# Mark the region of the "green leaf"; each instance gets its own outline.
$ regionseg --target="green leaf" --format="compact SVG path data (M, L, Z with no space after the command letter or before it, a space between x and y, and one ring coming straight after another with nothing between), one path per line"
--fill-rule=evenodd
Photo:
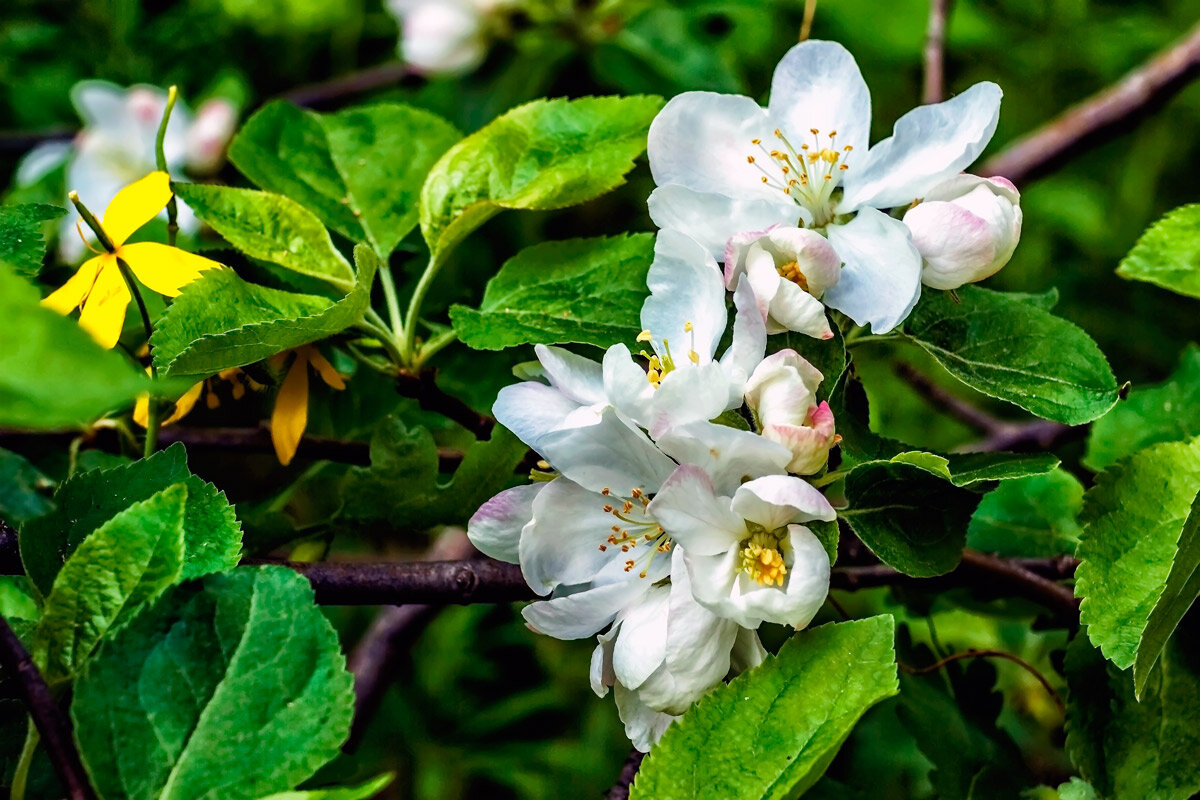
M1151 226L1119 265L1116 273L1124 278L1148 282L1180 294L1200 298L1200 203L1176 208Z
M260 800L366 800L378 794L393 781L394 776L390 773L382 775L356 786L328 788L309 790L296 790L276 793L259 799Z
M1092 470L1099 471L1120 459L1154 443L1166 441L1181 441L1200 434L1200 347L1192 343L1184 350L1178 367L1167 381L1156 386L1141 388L1135 387L1126 400L1115 407L1091 427L1084 462Z
M1152 674L1140 701L1135 700L1129 675L1114 668L1080 635L1068 646L1065 664L1069 688L1066 749L1081 776L1094 787L1096 796L1121 800L1186 800L1200 790L1200 727L1196 723L1196 711L1200 706L1200 674L1196 672L1195 649L1186 650L1182 642L1194 642L1198 632L1193 624L1188 636L1171 643L1163 653L1161 666Z
M215 797L252 799L293 788L336 755L347 734L353 711L352 683L333 628L314 604L311 586L302 576L281 567L262 566L209 576L173 588L103 645L78 678L70 710L81 755L99 795L137 800Z
M456 304L449 312L460 340L475 349L496 350L521 344L586 343L604 347L621 342L633 343L640 331L639 309L647 293L645 279L653 257L654 235L645 233L540 243L525 249L509 260L488 283L479 310Z
M967 527L980 498L978 494L949 484L934 472L910 463L870 462L853 468L847 477L845 490L849 508L839 512L867 547L885 563L902 572L919 577L929 577L952 571L959 562L966 540Z
M661 98L652 96L538 100L515 108L452 147L432 168L421 191L420 218L422 233L434 256L449 249L502 209L556 209L585 202L620 185L633 166L633 160L644 151L649 124L664 104Z
M947 292L926 292L904 325L904 334L929 353L955 377L979 391L1017 405L1041 417L1072 425L1095 420L1111 408L1117 400L1117 385L1107 361L1090 337L1074 324L1054 316L1035 304L980 287L966 286L956 291L961 302L955 302Z
M229 270L211 270L188 286L164 314L152 338L154 358L161 373L173 377L203 378L225 369L247 365L283 351L323 339L346 330L361 321L370 304L370 292L379 261L368 247L361 245L354 249L359 272L352 290L337 302L318 296L293 293L246 283Z
M32 620L37 620L40 615L39 605L28 579L24 576L0 576L0 614L11 622L15 619Z
M370 441L371 466L352 468L341 491L344 501L341 514L344 519L361 522L384 520L391 526L421 529L444 523L462 523L485 501L514 482L514 471L528 450L509 430L496 426L489 440L476 442L470 446L450 481L443 483L438 473L439 462L437 448L429 431L422 427L409 428L397 418L389 417L381 421Z
M273 263L302 275L321 279L343 291L349 291L354 285L354 274L349 264L334 246L324 226L312 213L291 199L273 193L205 184L172 183L175 193L233 246L249 256Z
M631 800L697 800L710 797L725 800L781 800L798 796L818 780L859 718L870 706L897 693L893 619L888 615L824 626L797 633L764 663L710 692L671 727L644 761L630 793Z
M54 496L56 508L49 514L30 521L21 527L19 535L20 553L27 575L43 597L48 594L63 564L87 536L135 502L142 501L179 482L187 486L186 510L184 524L184 564L181 577L188 578L231 568L239 561L241 545L241 527L223 492L188 472L184 446L178 443L145 459L110 469L78 473L60 485Z
M230 158L239 169L262 188L288 196L315 212L327 225L354 241L368 241L380 257L386 259L402 238L417 225L419 193L428 172L440 156L462 136L452 125L430 112L400 104L362 106L328 116L302 110L278 100L264 107L248 120L230 146Z
M24 457L16 453L0 448L0 518L9 523L18 526L29 520L49 512L54 506L42 492L53 486L52 481L44 475Z
M1047 473L1004 482L997 488L984 496L970 522L967 543L971 548L1008 557L1048 558L1074 552L1081 531L1077 519L1082 507L1084 488L1074 476L1062 469L1056 469Z
M65 211L57 206L42 204L0 205L0 268L7 267L24 277L33 278L41 271L45 255L46 245L42 232L42 223L62 215Z
M1069 782L1059 786L1057 790L1058 800L1104 800L1096 792L1094 788L1088 783L1077 778L1072 778Z
M84 539L62 567L45 602L33 655L50 684L68 680L81 668L106 634L131 618L136 611L179 579L183 562L183 535L188 491L185 483L171 486L147 500L131 505Z
M1139 695L1144 687L1159 649L1190 601L1180 594L1192 583L1192 574L1200 563L1200 536L1195 524L1185 525L1200 487L1200 437L1187 443L1165 443L1152 446L1116 464L1098 475L1095 486L1086 493L1082 517L1083 530L1077 554L1081 562L1076 572L1076 595L1082 599L1080 619L1090 638L1121 669L1133 666ZM1155 628L1148 627L1153 616Z
M151 385L146 375L119 353L102 349L76 322L39 305L39 295L34 287L5 268L0 268L0 315L12 337L8 344L0 349L0 427L37 430L49 430L87 425L104 414L130 404Z

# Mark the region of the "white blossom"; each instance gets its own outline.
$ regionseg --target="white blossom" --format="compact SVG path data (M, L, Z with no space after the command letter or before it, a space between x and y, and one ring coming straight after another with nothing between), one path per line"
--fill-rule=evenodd
M827 239L814 231L802 228L779 226L765 232L748 232L736 234L729 239L725 251L725 280L731 290L736 290L744 277L752 289L769 334L791 330L821 339L832 339L833 335L821 297L840 280L841 261Z
M387 8L400 24L401 38L398 48L401 56L409 65L423 73L438 75L460 75L471 71L480 65L486 56L490 40L491 19L501 10L514 4L514 0L387 0Z

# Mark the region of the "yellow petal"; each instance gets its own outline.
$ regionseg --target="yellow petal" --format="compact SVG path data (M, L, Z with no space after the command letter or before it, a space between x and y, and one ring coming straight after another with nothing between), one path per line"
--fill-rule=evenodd
M310 363L327 385L337 390L345 390L345 379L314 346L308 345L304 349L308 351L306 355Z
M99 272L92 289L84 302L79 321L81 326L104 348L111 349L116 345L120 335L131 296L116 264L106 264Z
M105 212L102 224L104 230L116 247L120 248L133 233L152 219L165 207L172 194L169 184L169 177L166 172L157 171L123 188L114 198Z
M107 264L115 265L114 257L106 253L87 260L66 283L41 301L43 305L63 315L68 314L80 306L91 291L99 271Z
M295 454L307 423L308 387L307 360L302 352L298 352L279 390L272 415L271 424L271 434L274 447L278 459L283 466L289 464Z
M201 394L205 382L201 381L193 386L182 396L176 401L173 413L159 424L164 427L174 423L186 415L193 409ZM149 395L145 394L138 397L133 414L133 421L144 429L148 424L148 415Z
M153 242L142 242L121 246L119 255L128 265L142 284L160 294L173 297L178 295L182 287L199 277L202 271L222 267L218 262L164 244Z

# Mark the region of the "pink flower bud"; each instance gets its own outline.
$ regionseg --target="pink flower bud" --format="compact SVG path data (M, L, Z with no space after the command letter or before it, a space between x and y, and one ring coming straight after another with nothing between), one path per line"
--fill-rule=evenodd
M823 378L820 372L793 350L784 349L764 359L755 370L746 386L746 400L758 421L763 436L788 448L794 456L787 466L789 472L803 475L818 472L826 462L829 450L837 441L833 415L827 403L816 401L816 390Z
M918 204L905 214L904 221L911 231L913 243L923 258L922 283L936 289L949 290L990 277L1008 262L1019 240L1022 223L1019 191L1004 177L984 178L967 174L961 174L938 185Z
M729 289L734 290L743 276L748 280L766 322L768 334L792 330L825 340L833 336L821 299L825 292L836 284L840 276L841 260L825 237L811 230L777 225L767 231L736 234L727 242L725 257L725 279Z

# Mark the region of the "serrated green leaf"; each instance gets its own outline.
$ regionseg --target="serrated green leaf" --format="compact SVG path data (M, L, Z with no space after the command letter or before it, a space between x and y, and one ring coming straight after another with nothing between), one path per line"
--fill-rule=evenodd
M203 378L229 368L247 365L283 351L320 340L344 331L361 321L369 306L372 283L380 262L368 247L361 245L354 249L359 271L353 289L338 302L317 296L287 292L247 283L228 270L211 270L188 286L164 314L152 338L152 351L161 374L172 377Z
M31 620L37 620L40 615L39 605L29 581L25 576L0 576L0 616L5 618L11 623L14 619Z
M277 793L258 799L261 800L367 800L380 792L392 782L394 777L391 773L382 775L356 786L305 790L297 790Z
M1149 228L1118 266L1117 274L1124 278L1145 281L1180 294L1200 298L1200 204L1191 204L1173 210Z
M818 780L861 715L874 704L897 693L893 619L888 615L824 626L797 633L761 665L710 692L670 728L643 762L630 793L631 800L698 800L705 797L726 800L780 800L797 796Z
M29 520L49 512L54 506L43 493L54 484L25 458L19 454L0 448L0 518L12 525L18 526Z
M40 204L0 205L0 267L7 267L24 277L33 278L41 271L47 245L42 233L42 223L61 216L65 210L53 205Z
M194 800L211 797L248 800L291 789L337 755L347 734L353 711L352 683L333 628L314 604L311 586L302 576L281 567L262 566L210 576L174 587L102 646L77 679L71 710L81 756L99 795L137 800ZM106 721L120 719L116 729Z
M454 246L490 217L504 209L554 209L581 203L619 186L633 166L633 160L645 150L648 126L663 104L662 98L650 96L539 100L515 108L452 147L432 168L421 191L420 214L422 234L435 256Z
M1092 470L1099 471L1120 459L1157 442L1185 440L1200 434L1200 346L1191 343L1183 352L1178 367L1168 380L1155 386L1135 387L1125 401L1119 404L1093 425L1089 434L1084 462Z
M645 278L653 258L654 234L629 234L621 236L578 239L541 243L525 249L507 261L487 285L479 310L456 304L449 312L460 340L476 349L495 350L526 343L585 343L605 347L620 342L633 343L641 329L638 311L647 293Z
M184 527L184 563L181 577L188 578L231 568L237 564L241 548L241 527L224 494L188 471L184 446L178 443L145 459L111 469L78 473L60 485L54 496L56 508L50 513L26 523L19 531L20 552L27 575L43 596L49 593L56 576L64 563L87 536L133 503L145 500L176 483L184 483L188 490Z
M869 462L853 468L847 477L845 490L849 508L839 512L867 547L886 564L909 575L927 577L943 574L954 569L960 559L966 540L967 527L980 498L979 494L951 485L935 473L911 463Z
M133 403L137 396L148 391L151 385L146 375L119 353L102 349L75 321L40 306L37 289L7 269L0 267L0 314L7 329L13 333L8 343L0 349L0 427L36 430L49 430L84 426L106 413Z
M489 440L472 443L449 482L443 483L439 477L437 448L429 431L424 428L409 428L396 417L388 417L379 424L370 442L371 466L352 468L341 491L345 500L341 513L344 519L360 522L383 520L395 527L427 528L437 524L462 523L486 500L514 482L514 470L528 450L511 432L497 425Z
M185 484L179 483L125 509L84 539L61 568L47 597L35 639L33 656L50 684L69 680L85 663L105 635L132 617L141 606L156 597L180 578L183 562L183 534L188 492Z
M1082 507L1084 488L1074 476L1062 469L1056 469L1042 475L1036 475L1005 482L984 496L970 522L967 545L975 549L1008 557L1046 558L1073 553L1079 538L1080 529L1077 519Z
M1096 484L1085 494L1075 592L1082 599L1080 619L1091 641L1122 670L1133 665L1140 693L1162 641L1179 620L1169 611L1160 612L1153 632L1147 626L1156 607L1180 602L1178 591L1184 589L1200 561L1200 537L1195 525L1184 527L1200 485L1200 437L1187 443L1164 443L1153 446L1115 464L1097 477ZM1173 596L1164 595L1170 581Z
M286 195L312 210L330 227L354 241L368 241L380 257L386 259L402 238L417 225L419 191L433 163L462 136L451 124L430 112L400 104L361 106L329 116L301 110L283 101L270 103L250 118L230 146L230 158L241 171L264 189Z
M324 226L311 212L289 198L273 193L206 184L173 183L172 188L200 218L209 224L231 244L250 257L265 260L300 274L322 280L345 292L354 287L354 271L334 246Z
M945 292L926 292L904 325L904 334L934 357L955 377L981 392L1015 404L1043 418L1074 425L1094 420L1110 409L1117 400L1117 383L1105 358L1090 337L1077 326L1019 298L973 286L957 289L958 303Z
M1186 651L1181 641L1172 642L1163 653L1162 662L1150 679L1141 700L1135 700L1129 673L1119 671L1088 644L1086 637L1077 636L1068 647L1065 665L1069 688L1066 749L1075 767L1101 798L1149 800L1186 800L1200 790L1200 728L1196 724L1196 709L1200 707L1200 676L1196 669L1194 648ZM1194 642L1197 631L1192 626L1186 641Z

